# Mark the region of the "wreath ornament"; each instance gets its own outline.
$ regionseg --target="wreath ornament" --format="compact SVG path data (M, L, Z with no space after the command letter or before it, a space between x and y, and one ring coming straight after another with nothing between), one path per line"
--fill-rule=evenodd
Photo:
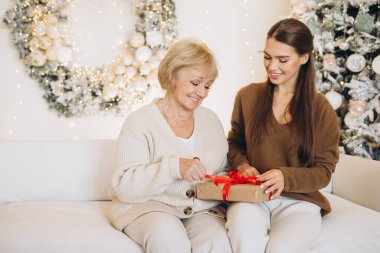
M19 56L25 66L30 77L37 80L44 91L44 97L50 108L56 111L60 116L73 117L98 114L99 112L121 114L136 104L142 103L152 89L158 85L157 72L158 65L177 35L176 26L175 7L172 0L137 0L135 6L135 29L118 57L109 66L89 67L77 67L72 60L72 47L66 40L63 32L63 25L69 18L61 12L72 0L17 0L12 2L11 8L7 10L3 22L10 28L13 41L19 52Z

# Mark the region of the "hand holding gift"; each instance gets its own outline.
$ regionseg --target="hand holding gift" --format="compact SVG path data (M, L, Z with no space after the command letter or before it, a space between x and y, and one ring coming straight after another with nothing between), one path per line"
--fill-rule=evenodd
M266 201L270 199L272 193L266 194L263 188L260 188L261 182L256 176L245 177L240 173L235 171L231 171L228 173L228 177L209 175L204 176L207 178L215 182L207 182L199 184L195 186L196 196L198 199L211 200L236 201L245 202L251 202L256 203Z

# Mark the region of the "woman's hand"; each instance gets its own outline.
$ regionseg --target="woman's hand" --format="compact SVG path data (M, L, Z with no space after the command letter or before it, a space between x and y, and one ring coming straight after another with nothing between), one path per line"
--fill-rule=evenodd
M182 158L180 158L179 163L181 177L190 182L197 181L198 181L205 177L206 171L206 170L203 164L201 163L199 158L196 157L192 159Z
M247 163L245 163L238 166L237 171L240 172L243 176L248 177L252 176L256 176L260 175L259 171L255 168L251 166Z
M271 199L274 199L279 197L284 188L284 177L282 171L278 169L272 169L268 171L257 177L262 183L260 187L265 188L265 191L268 195L271 191L273 193Z

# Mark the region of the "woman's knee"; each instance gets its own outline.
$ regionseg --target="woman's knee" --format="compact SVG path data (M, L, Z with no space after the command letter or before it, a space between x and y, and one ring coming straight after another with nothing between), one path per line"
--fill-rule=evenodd
M244 233L246 229L251 230L263 228L268 229L267 214L265 209L263 206L250 203L235 203L230 205L227 211L227 218L226 227L229 231L235 229Z
M140 217L125 228L124 232L143 247L145 252L191 252L191 244L189 239L188 239L186 231L180 219L170 214L159 212L152 212L144 215Z

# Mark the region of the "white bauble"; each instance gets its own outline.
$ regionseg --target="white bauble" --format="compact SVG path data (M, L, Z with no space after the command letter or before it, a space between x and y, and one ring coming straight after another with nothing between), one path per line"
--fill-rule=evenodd
M374 72L378 75L380 75L380 55L379 55L375 57L372 62L372 68Z
M115 72L117 75L121 75L124 74L126 70L125 66L120 64L121 65L116 65L115 68Z
M161 61L163 58L164 58L167 52L168 51L164 49L160 49L159 51L158 49L157 55Z
M45 55L46 53L46 56L49 61L53 61L57 59L57 49L58 48L52 47L48 49L47 48Z
M48 36L53 39L56 39L60 37L60 35L57 27L55 26L49 26L47 27L47 31L46 31Z
M133 60L133 58L131 54L127 53L122 57L123 63L123 64L127 66L132 64Z
M40 42L39 37L36 37L32 38L29 42L29 47L32 51L37 50L40 46Z
M126 86L126 82L127 82L126 78L123 76L117 76L114 81L114 84L119 87L122 88Z
M63 64L67 64L71 59L72 55L72 50L71 48L62 46L57 48L57 60Z
M129 40L130 44L134 47L137 48L143 45L144 45L145 41L144 35L141 33L137 33L139 32L135 33L134 33Z
M363 55L357 54L353 54L348 57L346 62L346 66L350 71L354 72L358 72L362 71L365 67L366 65L366 61Z
M359 119L349 112L347 112L344 118L344 122L348 127L352 128L359 127L361 123Z
M143 46L139 47L136 51L136 59L140 60L138 61L142 61L144 62L149 60L152 54L152 53L149 47L145 46Z
M135 90L138 91L146 91L148 87L148 84L145 78L141 77L136 78L132 83L132 84Z
M112 82L113 81L115 77L115 73L111 71L107 71L105 75L104 74L104 79L109 82Z
M333 91L330 91L326 93L325 96L332 106L334 110L338 109L341 105L343 101L343 99L342 95L337 92Z
M345 51L349 49L350 45L348 42L342 42L338 45L340 49Z
M160 58L158 56L154 56L150 58L148 63L152 70L153 69L158 69L160 62Z
M147 44L153 47L159 46L162 42L163 40L163 36L161 32L157 31L152 31L147 33L147 37L146 38Z
M158 83L158 79L157 72L151 72L146 78L147 82L152 85L157 85Z
M53 43L51 39L50 38L46 36L42 36L41 38L40 36L40 44L39 42L40 48L41 48L45 50L51 47Z
M104 86L103 89L102 94L103 92L103 97L106 99L110 99L115 98L118 94L118 88L112 83L109 84Z
M140 66L139 71L142 75L146 75L149 74L149 73L151 70L150 66L147 64L145 63Z
M129 79L133 78L136 74L137 73L137 69L131 66L127 67L125 72L125 76Z
M49 25L56 25L58 22L58 20L56 16L52 14L49 14L44 17L44 21Z
M46 62L46 57L44 53L39 50L35 50L37 51L33 51L28 55L29 59L28 59L31 65L36 66L41 66L45 64Z
M34 31L37 36L43 36L46 32L46 25L43 23L39 23L34 26Z

